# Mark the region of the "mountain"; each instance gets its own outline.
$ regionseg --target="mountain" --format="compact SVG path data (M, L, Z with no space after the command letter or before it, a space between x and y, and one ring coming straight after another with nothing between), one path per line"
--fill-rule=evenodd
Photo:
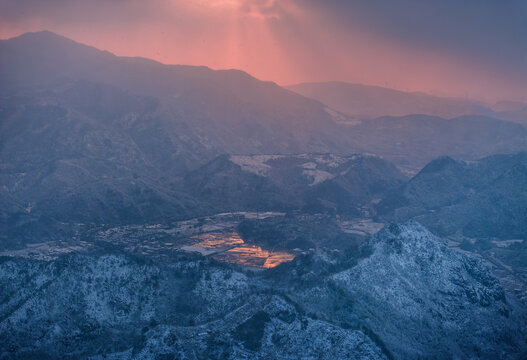
M527 192L527 153L523 152L513 155L496 155L487 157L477 161L465 162L446 157L438 158L427 165L405 185L384 198L378 205L377 209L380 216L392 221L404 221L412 217L442 236L453 235L461 235L472 238L525 239L527 235Z
M500 101L492 106L492 110L496 113L498 117L505 120L517 122L522 124L527 125L527 103L525 102L504 101Z
M406 92L383 87L341 82L322 82L318 83L302 83L289 86L287 88L309 98L315 99L340 112L359 118L374 118L384 116L403 116L411 114L421 114L446 118L458 117L464 115L474 115L495 116L494 112L484 104L473 100L438 97L418 92Z
M482 155L527 150L527 130L520 125L481 115L465 115L449 119L426 115L389 116L358 121L319 102L236 70L216 71L203 67L165 65L148 59L119 57L45 31L0 41L0 317L0 358L14 359L298 359L449 359L453 358L522 359L527 351L527 313L521 296L511 296L508 291L525 292L513 276L525 272L527 152L476 159ZM465 105L446 102L443 111L461 111ZM509 274L497 279L483 261ZM518 104L503 104L502 111L518 111ZM421 223L446 239L435 237ZM400 169L417 174L410 179Z
M413 175L426 164L439 156L449 156L466 160L475 160L488 155L504 153L514 153L527 150L527 128L517 123L508 122L489 117L470 115L449 119L424 115L410 115L401 117L383 117L363 121L350 127L349 132L351 141L363 152L375 153L396 164Z
M0 258L0 332L0 353L9 358L91 358L110 357L119 359L180 358L262 359L269 358L294 359L302 356L320 359L354 359L483 358L521 359L525 351L525 310L503 291L499 283L478 260L452 250L418 224L413 222L401 225L390 225L370 240L358 254L303 255L291 263L266 272L244 272L240 267L227 265L195 255L176 255L167 259L103 253L68 254L50 262L20 258Z
M25 358L70 358L108 355L120 359L183 358L235 359L242 358L290 358L300 354L325 359L342 359L350 356L386 359L382 352L370 338L359 330L345 329L326 321L310 318L285 297L278 294L260 294L254 288L265 289L261 277L248 276L239 271L198 259L181 259L167 263L147 261L113 255L91 256L75 255L50 263L4 259L0 265L0 285L4 293L11 297L2 301L0 331L1 336L0 351L3 355Z
M193 172L185 176L186 192L206 202L218 212L249 210L255 211L272 210L288 211L301 209L306 212L328 212L363 216L371 212L373 202L381 198L390 191L402 185L407 179L393 164L373 155L356 155L344 156L332 154L301 154L297 155L227 155L221 156Z
M519 358L525 351L525 314L523 308L505 293L498 282L481 262L451 249L415 221L399 225L393 224L386 227L371 239L364 249L370 255L358 260L356 265L348 269L340 270L329 276L325 287L339 293L348 305L336 310L341 321L358 322L375 334L395 358L407 359L475 358L489 359L496 358ZM321 299L317 306L323 306L324 292L308 291L305 296Z
M525 104L504 102L494 105L495 111L478 102L461 99L440 98L421 93L409 93L386 88L338 82L306 83L286 87L300 94L318 100L328 106L336 121L349 129L341 131L346 133L354 147L360 152L367 152L377 154L395 163L410 174L414 174L427 163L439 156L448 155L463 159L470 160L497 153L511 153L527 150L527 129L523 126L527 120L522 114L525 109Z
M113 88L82 83L69 87L64 91L5 97L0 100L0 126L1 180L0 197L4 205L0 211L2 222L2 245L14 245L27 241L39 241L64 237L71 237L78 227L96 223L124 223L166 218L177 218L193 212L195 205L188 197L171 187L169 179L185 165L184 155L178 156L174 145L152 137L159 128L155 121L128 126L118 124L128 121L126 117L143 112L155 105L155 101L131 96ZM91 109L95 114L76 108L69 100L73 92L80 89L91 89L96 96L89 98L96 103L98 98L106 99ZM171 158L179 158L163 172L163 162L170 162ZM164 158L158 151L170 150Z
M344 148L347 143L338 141L334 133L333 120L321 104L286 90L273 83L260 81L243 72L235 70L214 71L204 67L165 65L148 59L119 57L75 42L48 32L28 33L12 39L0 42L0 75L4 80L0 86L0 92L6 94L23 94L28 91L67 92L58 95L78 110L91 111L89 115L101 118L101 111L107 110L106 115L129 115L127 123L154 122L164 132L149 135L165 135L161 140L179 145L187 138L192 139L197 150L215 149L228 153L275 152L326 151ZM126 110L126 95L145 97L144 101L155 99L147 108L135 109L134 115L121 113ZM105 90L106 85L117 89L117 99L111 97L112 89Z

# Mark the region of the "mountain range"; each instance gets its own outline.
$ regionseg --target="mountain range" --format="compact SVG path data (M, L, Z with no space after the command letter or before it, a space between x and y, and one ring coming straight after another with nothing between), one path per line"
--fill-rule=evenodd
M125 223L196 216L203 210L175 185L182 177L223 153L294 153L310 151L350 151L348 139L337 130L332 118L319 103L283 89L274 84L259 81L240 71L214 71L203 67L169 66L145 59L119 57L75 42L49 32L40 32L0 41L0 126L2 225L2 240L18 244L18 238L46 239L72 235L81 226L92 223Z
M301 83L287 86L287 88L304 96L318 100L333 109L357 118L373 118L385 116L403 116L411 114L420 114L445 118L449 119L466 115L478 115L498 118L504 120L527 123L526 111L527 103L502 101L492 105L479 101L468 99L440 97L420 92L407 92L384 87L342 82L319 82L317 83Z
M424 115L409 115L401 117L382 117L364 121L350 126L349 131L353 144L363 151L377 154L397 164L402 169L413 175L429 162L441 156L448 156L465 160L475 160L493 154L508 154L527 150L527 128L519 124L499 120L490 117L475 115L467 115L451 119L446 119Z

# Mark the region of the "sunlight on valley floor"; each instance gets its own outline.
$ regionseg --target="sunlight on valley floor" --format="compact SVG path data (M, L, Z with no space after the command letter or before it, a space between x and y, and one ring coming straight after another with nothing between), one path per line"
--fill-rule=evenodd
M204 234L192 237L201 241L185 248L188 251L197 251L204 255L209 255L218 260L238 264L245 266L263 268L272 268L277 266L284 262L288 262L294 259L295 255L285 252L278 252L266 250L259 246L246 244L237 233L233 232L223 233L218 232Z

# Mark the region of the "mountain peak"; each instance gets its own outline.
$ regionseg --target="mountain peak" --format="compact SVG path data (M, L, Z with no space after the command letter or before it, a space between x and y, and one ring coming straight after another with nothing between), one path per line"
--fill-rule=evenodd
M448 167L459 166L461 163L458 161L449 156L441 156L432 161L423 168L420 172L420 174L432 173L436 173L441 171Z
M441 250L445 245L440 239L434 236L434 235L418 222L412 220L401 224L393 223L386 226L371 239L370 244L376 247L379 245L384 249L384 252L390 252L394 251L398 253L402 251L412 253L420 250L420 249L427 252Z
M89 47L90 46L82 44L71 39L53 32L46 30L41 31L24 33L20 35L3 41L4 43L9 44L25 47L30 47L36 49L44 47L61 45L64 46L69 46L76 45L80 46Z
M379 234L394 236L399 237L407 237L411 234L413 235L417 234L428 235L432 235L426 228L416 221L412 220L402 224L392 223L384 227Z
M9 40L21 39L34 38L41 38L39 39L48 38L59 38L69 40L71 40L63 36L48 30L41 30L43 31L27 32L22 34L18 36L10 38Z
M423 358L440 358L439 354L449 351L459 358L467 358L476 346L482 349L483 358L497 358L496 354L510 345L500 340L498 334L508 336L522 327L522 320L511 320L511 316L523 316L521 307L507 297L499 282L478 259L453 250L416 221L389 225L375 235L368 244L369 254L352 267L332 275L333 284L351 297L354 311L362 316L365 326L370 327L398 358L415 358L410 354L418 347ZM448 337L453 340L441 350L432 350L426 339ZM414 340L412 347L408 346L408 335L401 336L400 327L404 322L406 329L416 329L411 336ZM512 345L522 349L525 345L523 339ZM451 326L452 321L456 321L460 325ZM490 346L488 339L496 339Z

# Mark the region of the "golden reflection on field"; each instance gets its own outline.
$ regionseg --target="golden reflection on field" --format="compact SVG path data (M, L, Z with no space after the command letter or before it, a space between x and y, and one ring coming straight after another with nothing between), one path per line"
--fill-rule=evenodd
M201 241L192 245L193 247L209 249L217 249L218 251L213 254L213 258L218 260L237 264L245 266L265 268L267 269L275 267L285 262L288 262L294 259L295 255L285 252L275 252L266 250L259 246L246 244L236 232L229 233L209 233L193 237Z
M224 233L216 232L218 233L209 233L198 235L193 237L193 239L202 240L192 246L214 249L226 247L227 246L231 246L244 244L244 242L238 234L234 232Z

